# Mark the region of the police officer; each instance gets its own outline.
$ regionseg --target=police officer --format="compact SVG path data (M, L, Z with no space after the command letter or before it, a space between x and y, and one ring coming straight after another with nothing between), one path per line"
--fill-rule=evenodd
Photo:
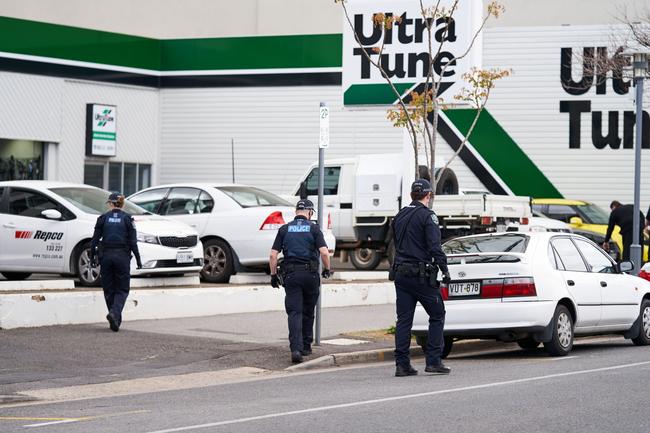
M304 357L312 353L311 346L313 334L314 311L319 295L319 288L320 282L318 273L319 255L323 263L322 277L326 279L331 276L328 246L318 225L310 221L314 213L314 204L309 200L301 200L297 203L295 219L279 229L270 254L271 284L274 288L279 288L282 276L285 293L285 307L288 317L289 338L292 363L301 363ZM277 272L278 255L282 251L284 258L280 277Z
M395 217L392 223L396 253L391 275L395 282L397 320L395 338L396 377L416 375L417 371L410 365L409 352L412 326L416 305L419 301L429 316L429 324L427 346L425 350L426 358L425 372L437 374L449 374L450 369L441 362L444 343L443 332L445 311L437 280L438 267L443 273L443 282L448 283L450 279L447 266L446 256L440 247L441 236L437 216L428 207L432 192L430 183L426 180L420 179L413 182L411 189L412 203L401 210Z
M634 214L634 205L628 204L623 206L618 200L613 200L610 205L611 210L605 240L602 245L602 248L609 252L610 248L609 243L611 236L616 225L620 226L620 232L623 244L622 259L624 261L630 260L630 250L634 240L633 220ZM639 232L639 244L643 245L643 228L641 223L644 219L643 213L639 212L640 223Z
M91 261L93 266L97 266L97 246L101 247L99 256L101 263L100 276L108 311L106 318L112 331L118 332L122 321L122 311L129 293L130 277L130 268L131 252L135 257L138 269L142 268L141 260L137 244L137 235L133 218L122 210L125 200L124 196L118 193L110 193L107 203L109 210L98 217L91 243Z

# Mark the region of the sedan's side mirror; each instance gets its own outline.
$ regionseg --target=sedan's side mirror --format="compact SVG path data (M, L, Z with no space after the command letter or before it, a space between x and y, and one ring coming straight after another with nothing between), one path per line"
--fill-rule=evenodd
M570 224L574 225L579 227L579 226L583 225L583 220L579 217L575 216L570 218Z
M58 210L52 209L46 209L41 212L42 216L48 219L55 220L59 220L62 218L62 214Z
M307 189L307 185L306 181L302 181L299 188L299 196L301 200L303 199L307 199L308 197Z
M629 261L624 261L619 264L619 271L622 273L628 273L634 270L634 266L633 262Z

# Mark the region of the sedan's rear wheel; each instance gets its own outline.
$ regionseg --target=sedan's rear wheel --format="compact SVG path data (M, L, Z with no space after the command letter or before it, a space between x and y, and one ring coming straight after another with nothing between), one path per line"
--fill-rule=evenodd
M650 300L644 299L641 304L639 319L640 325L640 332L638 336L632 339L633 343L638 346L643 346L650 345Z
M573 319L568 309L563 305L557 305L552 322L553 329L551 342L544 342L544 346L547 352L553 356L565 356L571 351L573 344L574 337L573 328Z
M203 243L204 247L204 266L201 272L201 278L205 281L211 283L227 283L234 271L233 255L230 248L227 243L219 239L212 239Z
M90 249L90 244L86 243L80 248L78 250L75 263L76 263L77 275L82 286L98 286L100 283L100 266L95 267L91 266Z
M532 338L526 338L524 339L518 340L517 343L522 349L527 350L532 350L537 348L540 344L541 343L536 341Z

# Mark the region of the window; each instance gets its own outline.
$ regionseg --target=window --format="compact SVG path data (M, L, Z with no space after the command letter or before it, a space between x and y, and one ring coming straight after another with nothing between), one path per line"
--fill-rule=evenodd
M475 253L486 252L490 253L497 252L503 252L522 253L526 251L529 237L521 234L509 234L496 236L490 235L480 236L468 238L451 240L447 242L443 245L443 249L446 254L452 254Z
M547 214L549 218L556 219L569 223L571 218L579 215L578 214L577 211L570 206L566 205L549 205Z
M137 164L125 163L123 169L123 191L122 191L125 196L128 196L138 191L137 176Z
M108 210L106 202L109 196L109 192L100 189L89 187L62 187L60 188L51 188L50 191L66 199L82 211L87 213L100 215ZM148 214L145 210L135 205L127 200L124 205L124 210L131 215L143 215Z
M202 191L200 195L196 210L197 213L211 213L214 207L214 202L212 198L209 194L204 191Z
M250 207L273 206L292 206L291 204L279 197L269 192L260 189L249 187L227 187L218 187L216 188L238 203L240 206L245 208Z
M193 214L195 213L199 197L201 191L194 188L173 188L164 202L161 210L159 213L163 215L178 215Z
M545 213L544 212L543 209L544 205L538 204L533 204L532 207L533 212L537 212L541 214Z
M140 193L130 198L129 200L148 211L154 213L159 213L160 205L164 198L167 194L168 190L167 188L159 188Z
M145 164L138 164L138 189L143 189L151 187L151 165Z
M9 196L9 213L15 215L27 217L46 218L40 214L45 210L52 209L57 210L61 210L60 206L55 202L47 197L37 192L17 189L11 189Z
M552 241L553 246L557 252L561 263L558 263L558 266L563 265L564 270L569 271L586 272L587 270L586 266L575 245L569 238L560 238Z
M109 171L108 190L112 192L112 191L116 191L121 192L122 190L122 163L109 163Z
M579 206L578 210L579 209L584 216L585 223L596 224L608 224L609 220L609 216L604 210L597 206L592 204L586 204L588 205Z
M21 140L12 140L0 139L0 181L13 180L43 180L44 143L40 142Z
M341 167L325 167L324 188L324 195L334 195L338 194L338 190ZM310 195L318 195L318 185L319 177L318 168L314 168L308 176L306 180L307 194Z
M596 247L585 241L577 239L574 241L590 266L591 268L591 272L598 273L616 273L616 268L610 259Z
M84 184L93 186L103 188L104 184L104 165L100 164L90 164L86 163L84 167Z

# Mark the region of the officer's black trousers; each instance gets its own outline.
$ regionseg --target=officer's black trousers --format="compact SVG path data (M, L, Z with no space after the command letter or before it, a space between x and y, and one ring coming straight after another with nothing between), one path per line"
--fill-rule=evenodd
M317 273L306 271L297 271L286 275L284 279L285 289L286 294L285 299L285 308L288 315L289 340L291 351L300 351L311 346L313 339L314 310L319 296L319 277Z
M129 293L130 277L130 253L124 250L113 249L108 249L104 251L101 261L101 281L108 310L115 318L119 325L122 319L122 311Z
M441 358L444 345L443 331L445 315L444 304L438 288L432 288L428 283L428 279L423 283L419 277L409 277L398 274L395 279L397 320L395 338L395 356L396 364L406 366L410 363L409 352L413 320L417 302L421 304L429 316L428 341L426 351L426 365L441 365Z

